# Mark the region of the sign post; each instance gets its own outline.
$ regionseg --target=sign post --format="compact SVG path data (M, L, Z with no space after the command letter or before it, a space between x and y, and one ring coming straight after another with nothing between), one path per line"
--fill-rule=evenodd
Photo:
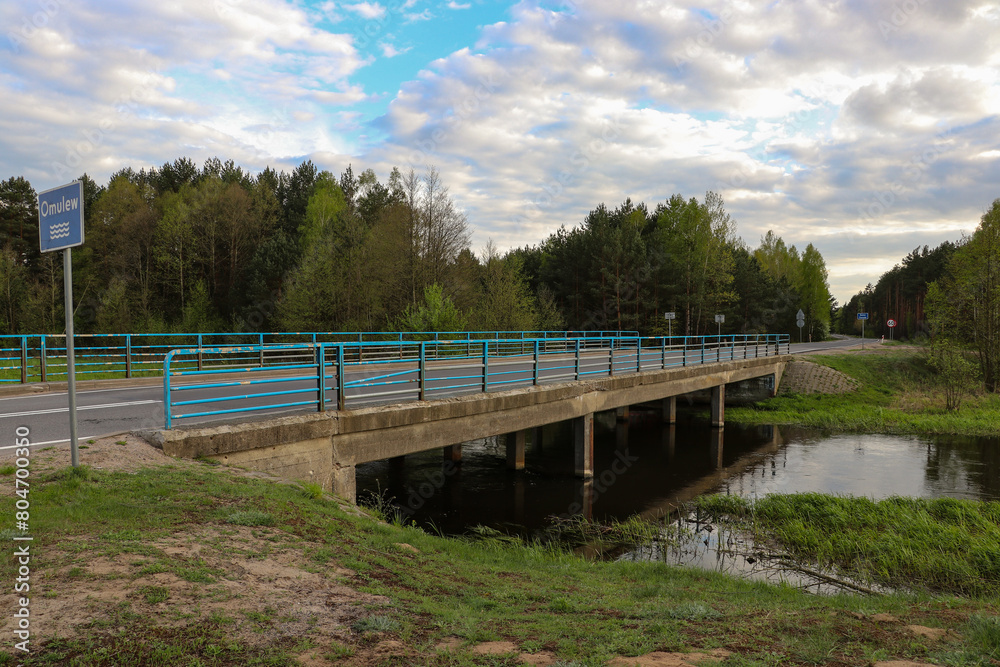
M721 324L725 322L725 314L715 314L715 321L718 326L718 334L721 342Z
M864 349L864 339L865 341L864 335L865 323L869 317L869 313L857 313L857 319L862 322L862 349Z
M894 329L897 325L897 323L894 319L888 319L887 324L890 330L890 341L892 341L894 337L893 335Z
M664 316L668 323L668 338L672 336L672 322L676 317L676 312L665 312Z
M63 251L67 370L70 429L71 461L73 468L79 465L77 430L73 312L71 248L84 243L83 217L83 190L81 180L69 184L38 193L39 232L41 252Z
M800 337L800 345L802 342L802 328L804 327L805 321L804 319L805 315L802 309L799 309L796 315L796 324L799 329Z

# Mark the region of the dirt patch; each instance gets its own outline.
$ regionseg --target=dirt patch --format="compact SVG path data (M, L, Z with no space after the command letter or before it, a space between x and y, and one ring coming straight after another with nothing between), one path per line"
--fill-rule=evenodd
M87 440L78 442L80 463L97 470L135 472L141 469L165 465L189 466L202 464L194 461L171 458L141 438L131 434L121 434L95 440ZM39 448L32 448L30 461L33 474L45 473L71 466L71 452L68 442L56 445ZM0 450L0 464L15 460L15 449Z
M696 667L700 664L710 661L714 662L723 660L731 654L727 651L719 649L703 653L678 653L656 652L637 657L617 658L608 663L610 667Z
M940 628L933 628L916 625L909 625L905 628L915 635L919 636L932 642L937 642L947 639L952 634L949 630Z
M350 584L351 572L331 565L321 566L309 561L300 549L280 544L286 536L277 530L234 527L203 527L143 544L141 550L125 543L122 553L111 556L99 555L104 549L97 538L83 540L70 551L51 550L47 559L54 565L37 574L38 593L33 597L32 616L42 634L73 638L83 632L93 633L93 619L112 618L126 605L130 614L139 614L151 625L173 628L191 623L192 614L226 624L228 634L250 645L264 645L282 638L307 636L320 644L351 639L351 623L374 613L392 613L388 599L358 591ZM261 540L277 540L277 545L264 556L254 550ZM12 633L14 619L5 617L1 632Z

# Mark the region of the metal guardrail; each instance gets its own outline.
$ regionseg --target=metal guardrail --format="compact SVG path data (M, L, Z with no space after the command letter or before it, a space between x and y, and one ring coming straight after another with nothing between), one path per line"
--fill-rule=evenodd
M309 407L321 411L374 404L446 397L548 383L790 353L788 334L763 334L684 337L597 336L550 338L473 339L409 341L316 342L225 347L172 349L163 359L165 426L169 430L175 420L225 416Z
M299 332L241 333L78 334L74 336L75 358L75 373L78 379L152 377L161 375L163 359L170 350L180 348L213 348L230 345L243 346L263 346L289 343L392 342L455 340L496 340L514 338L604 337L611 335L637 335L637 332L513 332L475 331L471 332ZM67 379L66 338L65 334L37 334L33 335L0 335L0 384L43 382Z

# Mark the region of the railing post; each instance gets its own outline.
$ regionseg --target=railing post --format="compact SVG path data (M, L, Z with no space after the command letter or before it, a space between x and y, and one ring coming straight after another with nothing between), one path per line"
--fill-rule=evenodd
M41 335L40 360L40 368L41 382L46 382L47 378L47 369L46 358L47 354L46 347L46 335Z
M539 341L536 339L533 346L534 348L534 352L533 385L537 387L539 380Z
M342 343L337 345L337 398L338 410L344 410L346 405L345 386L344 350L344 344Z
M163 366L164 405L165 421L165 429L169 430L171 427L171 420L170 365L171 356L172 352L168 352L164 357Z
M326 394L326 388L325 383L326 379L325 366L325 343L319 343L315 350L315 359L317 366L318 394L318 412L325 412Z
M580 376L580 339L574 339L575 345L575 380L579 382Z
M131 342L131 334L126 334L126 364L125 373L127 379L132 377Z
M426 393L426 342L422 341L419 344L419 400L424 401Z
M197 367L198 371L203 371L203 354L202 349L203 341L202 334L197 334L197 346L198 350L197 355Z
M718 335L717 342L717 363L721 361L721 357L722 337Z
M27 371L28 363L27 336L21 336L21 383L23 384L27 383L27 379L28 375Z
M609 353L609 376L614 376L614 360L615 362L614 353L614 346L615 340L610 338Z
M259 367L264 368L264 348L263 350L264 342L264 334L260 333L258 336L258 344L260 345L259 356Z
M637 343L637 373L641 373L642 369L641 352L641 337L636 339Z
M666 337L661 337L661 370L665 370L666 366Z
M483 356L482 360L483 370L482 392L486 393L488 392L489 378L488 350L489 342L487 339L483 344Z

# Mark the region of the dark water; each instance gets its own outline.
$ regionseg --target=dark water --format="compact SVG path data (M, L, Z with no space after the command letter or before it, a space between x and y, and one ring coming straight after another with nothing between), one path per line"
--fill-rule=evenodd
M676 427L662 426L659 412L633 410L627 423L617 423L614 413L598 414L595 420L595 479L588 483L574 478L572 435L568 424L554 424L544 428L541 444L527 442L525 471L507 470L503 438L465 443L461 464L444 462L441 449L407 457L403 460L377 462L358 467L358 491L361 501L371 491L393 499L407 517L423 527L459 535L477 524L525 534L546 527L554 516L583 514L595 520L622 519L635 515L658 517L669 513L679 504L705 493L721 492L753 497L766 494L810 491L882 498L893 495L1000 500L1000 438L883 436L830 434L808 429L769 426L745 427L730 423L721 431L709 427L702 412L681 413Z

